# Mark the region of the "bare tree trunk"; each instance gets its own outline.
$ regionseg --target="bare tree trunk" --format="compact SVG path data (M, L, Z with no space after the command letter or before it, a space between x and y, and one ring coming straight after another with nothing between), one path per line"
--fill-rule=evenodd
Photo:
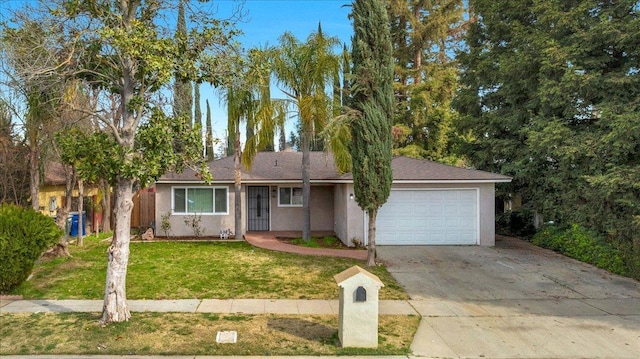
M239 131L236 131L234 150L234 196L235 200L234 211L235 233L235 238L238 239L243 238L242 227L242 219L241 215L242 211L241 204L241 185L242 181L241 166L240 137Z
M74 169L70 166L64 165L66 179L65 177L65 198L64 209L67 215L71 210L71 202L73 191L76 181L76 174Z
M83 246L83 229L85 225L83 219L83 215L84 205L83 200L84 188L82 179L78 179L78 190L79 194L78 211L78 238L77 245Z
M376 220L378 209L372 209L374 210L369 210L368 215L369 216L368 223L368 243L367 262L367 266L375 266L376 264L375 260L376 256L376 244L375 240L376 234Z
M414 61L414 67L415 71L414 81L416 85L421 84L422 80L422 51L421 46L416 49ZM415 19L420 19L420 6L416 5L414 9L414 13L413 15Z
M67 228L67 224L68 216L71 210L73 190L75 186L76 180L76 175L75 171L72 166L64 165L63 166L65 174L65 201L63 205L63 215L60 220L65 231L63 239L66 246L68 244L69 228Z
M40 185L39 164L39 151L38 147L34 143L30 149L30 192L32 204L32 208L36 211L39 211L39 189Z
M61 256L67 257L71 256L68 250L68 246L67 237L68 234L66 226L67 221L68 213L64 208L58 208L56 216L56 224L59 228L64 230L65 232L59 240L58 244L55 245L52 252L56 257L63 257Z
M303 150L302 161L302 166L303 184L302 188L303 200L303 239L308 242L311 238L311 227L310 223L311 219L310 202L310 137L311 135L309 130L306 129L301 132L301 145Z
M103 309L101 322L106 323L128 321L131 316L126 301L126 281L127 269L130 251L129 249L130 235L131 212L133 207L133 179L119 178L115 187L116 202L115 205L115 230L112 242L107 252L108 256L108 262Z
M103 214L102 223L102 232L111 232L111 189L109 184L106 180L102 179L101 182L101 187L104 192L102 203L102 210Z

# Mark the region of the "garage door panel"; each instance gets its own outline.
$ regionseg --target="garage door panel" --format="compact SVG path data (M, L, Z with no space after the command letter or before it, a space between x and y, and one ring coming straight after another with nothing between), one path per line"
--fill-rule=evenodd
M426 227L431 229L430 231L432 232L436 230L440 230L444 228L445 228L445 220L441 218L434 218L432 219L428 219L426 225Z
M429 215L430 213L429 209L425 206L414 205L412 209L413 209L412 212L413 213L417 216L425 217Z
M465 217L466 218L471 218L475 217L476 213L475 203L474 205L469 204L469 205L460 206L459 209L459 213L460 215Z
M443 215L448 216L454 216L458 215L459 211L459 205L457 204L448 204L443 206Z
M386 204L380 208L377 219L377 243L383 245L413 245L417 244L438 245L466 245L478 243L478 217L477 200L478 192L474 189L454 189L450 190L393 190Z
M458 198L461 202L470 203L475 203L477 195L477 193L470 191L467 191L463 192L457 192Z

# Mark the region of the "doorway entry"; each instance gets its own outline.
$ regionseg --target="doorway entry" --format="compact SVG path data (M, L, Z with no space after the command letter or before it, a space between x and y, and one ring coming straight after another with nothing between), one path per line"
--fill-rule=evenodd
M247 194L248 198L247 205L248 220L247 227L247 231L270 231L270 220L269 215L270 211L269 204L270 203L269 190L269 186L249 186L247 189Z

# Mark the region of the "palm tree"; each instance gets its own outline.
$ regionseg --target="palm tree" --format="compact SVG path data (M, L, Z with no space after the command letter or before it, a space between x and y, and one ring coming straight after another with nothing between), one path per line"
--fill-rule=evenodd
M241 204L242 164L249 169L257 152L273 144L274 133L277 128L284 126L285 117L282 104L272 101L270 93L270 80L274 55L273 49L268 48L250 50L246 62L238 64L237 81L233 84L225 88L223 101L226 103L228 112L228 125L229 137L233 139L234 173L234 188L235 204L234 209L236 239L242 235ZM247 138L243 151L240 139L240 130L243 123L252 135Z
M326 92L331 92L335 75L339 70L339 59L331 50L340 43L336 37L325 37L319 24L317 32L311 34L303 44L289 32L284 33L279 39L280 45L279 51L274 63L275 74L282 91L296 106L301 127L300 144L303 154L302 160L303 194L303 213L304 217L303 230L303 239L310 240L310 139L316 134L320 133L332 115L332 96Z

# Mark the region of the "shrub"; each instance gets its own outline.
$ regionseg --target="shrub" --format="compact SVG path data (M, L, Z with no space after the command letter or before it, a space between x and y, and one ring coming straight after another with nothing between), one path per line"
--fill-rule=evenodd
M575 224L568 228L563 228L555 226L546 226L533 237L533 243L539 246L550 249L576 259L596 266L616 274L627 275L628 269L624 262L622 254L618 247L604 239L595 232Z
M31 209L27 209L13 205L0 205L0 293L5 293L25 281L31 272L36 261L46 249L58 242L63 231L56 226L54 220Z
M161 228L165 235L165 237L169 237L169 236L171 232L171 223L170 219L171 215L171 212L167 212L166 214L161 215Z
M616 246L619 250L622 258L625 264L628 276L637 280L640 280L640 242L635 244L624 241L617 241Z
M496 232L500 234L514 236L530 238L535 233L535 229L533 225L533 216L530 211L522 210L517 210L513 211L509 211L499 214L496 218Z
M202 218L201 215L196 213L184 219L184 224L190 227L191 227L195 237L200 237L204 234L204 230L206 230L201 226L201 222Z

